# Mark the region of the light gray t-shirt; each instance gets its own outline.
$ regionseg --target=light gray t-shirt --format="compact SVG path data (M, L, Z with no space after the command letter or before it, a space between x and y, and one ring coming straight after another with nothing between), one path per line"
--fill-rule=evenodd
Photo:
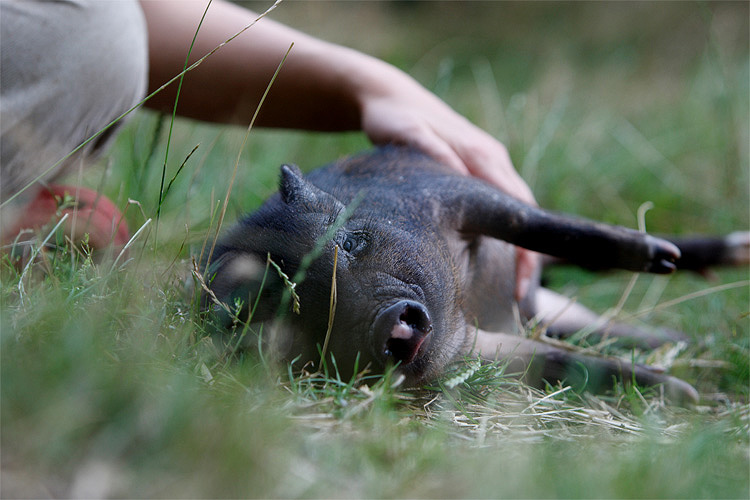
M61 1L1 0L0 8L0 201L14 194L99 130L140 101L146 93L148 65L147 31L142 11L136 0L65 0ZM64 163L70 165L101 150L112 134L111 129ZM65 168L64 164L44 177L52 178Z

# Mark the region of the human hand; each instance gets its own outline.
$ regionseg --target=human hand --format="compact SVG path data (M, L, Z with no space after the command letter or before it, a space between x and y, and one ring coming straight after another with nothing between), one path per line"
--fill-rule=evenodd
M507 150L504 145L457 113L441 100L411 80L406 80L393 92L374 95L361 101L362 129L374 144L397 143L411 145L454 168L458 172L480 178L496 186L510 195L532 205L537 205L532 192L514 168ZM519 301L527 294L531 280L538 274L540 258L537 253L517 247L515 296Z

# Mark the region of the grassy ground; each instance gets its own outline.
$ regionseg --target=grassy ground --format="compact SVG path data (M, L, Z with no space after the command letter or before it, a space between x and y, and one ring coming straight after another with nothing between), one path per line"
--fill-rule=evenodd
M95 263L78 253L52 255L23 277L5 265L1 274L2 496L313 497L746 497L750 495L748 269L720 271L712 282L698 276L640 277L624 302L623 315L640 314L633 320L684 330L697 340L693 346L654 353L624 353L668 366L702 391L701 405L687 410L665 404L657 394L621 390L605 396L579 395L561 386L538 392L502 375L502 367L457 367L465 382L439 390L403 391L387 377L370 383L302 373L286 366L270 365L251 352L231 362L207 340L183 287L191 255L198 254L226 188L244 131L178 121L172 141L167 181L198 143L163 202L158 230L154 221L167 132L159 117L143 112L134 119L88 183L125 206L132 231L144 227L127 261ZM748 227L748 7L746 3L528 4L502 3L317 3L282 3L275 16L313 33L360 48L398 64L509 146L515 162L543 205L633 227L639 204L655 202L646 219L651 232L724 232ZM280 162L295 162L307 169L368 146L364 137L254 131L245 150L229 207L228 220L256 206L274 189ZM562 268L547 275L550 285L603 312L618 305L631 277L616 273L602 276ZM711 288L735 283L742 286L720 292Z

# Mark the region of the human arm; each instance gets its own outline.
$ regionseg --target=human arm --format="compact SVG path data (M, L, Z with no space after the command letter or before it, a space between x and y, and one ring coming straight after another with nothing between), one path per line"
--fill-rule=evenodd
M178 112L182 115L208 121L244 124L248 123L275 69L293 42L294 46L260 113L258 126L326 131L363 130L374 143L402 142L417 146L460 171L484 178L525 202L534 203L532 193L515 171L505 147L488 134L475 126L400 70L382 61L359 52L314 38L268 19L263 20L214 54L186 76L181 91ZM151 69L149 86L153 90L182 70L186 53L205 7L205 1L166 0L158 1L143 0L142 4L149 28ZM194 60L211 50L257 18L256 14L230 3L216 0L210 6L192 52ZM154 107L171 110L176 92L174 85L153 98L149 104Z

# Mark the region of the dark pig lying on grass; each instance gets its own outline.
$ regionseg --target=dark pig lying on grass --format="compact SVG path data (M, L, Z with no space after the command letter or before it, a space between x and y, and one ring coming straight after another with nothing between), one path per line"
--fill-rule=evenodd
M522 336L518 322L540 317L549 334L564 337L588 327L596 334L651 347L683 338L678 332L646 331L631 326L604 321L592 312L536 284L520 302L515 299L515 245L593 268L618 268L638 272L671 273L682 253L674 243L639 232L556 214L524 204L477 179L459 175L422 154L404 148L386 147L317 169L304 177L296 167L281 166L280 192L230 230L217 244L204 279L211 291L202 298L228 326L234 316L226 311L244 303L239 316L245 321L251 309L253 323L281 315L285 341L276 343L288 358L316 359L327 334L332 311L328 348L343 374L357 366L381 369L394 362L409 385L421 385L442 374L449 364L471 354L490 360L505 358L532 383L564 381L585 383L587 389L596 391L611 387L614 379L650 386L662 384L668 395L681 400L697 400L698 394L689 384L653 369L612 358L587 355ZM691 240L689 260L697 267L710 266L713 253L699 255L705 245L719 245L724 259L736 246L747 251L747 237L737 245L726 239ZM300 280L295 290L300 301L299 313L291 313L292 300L281 300L288 286L274 267L267 268L268 257L291 279ZM335 271L335 307L330 306Z

